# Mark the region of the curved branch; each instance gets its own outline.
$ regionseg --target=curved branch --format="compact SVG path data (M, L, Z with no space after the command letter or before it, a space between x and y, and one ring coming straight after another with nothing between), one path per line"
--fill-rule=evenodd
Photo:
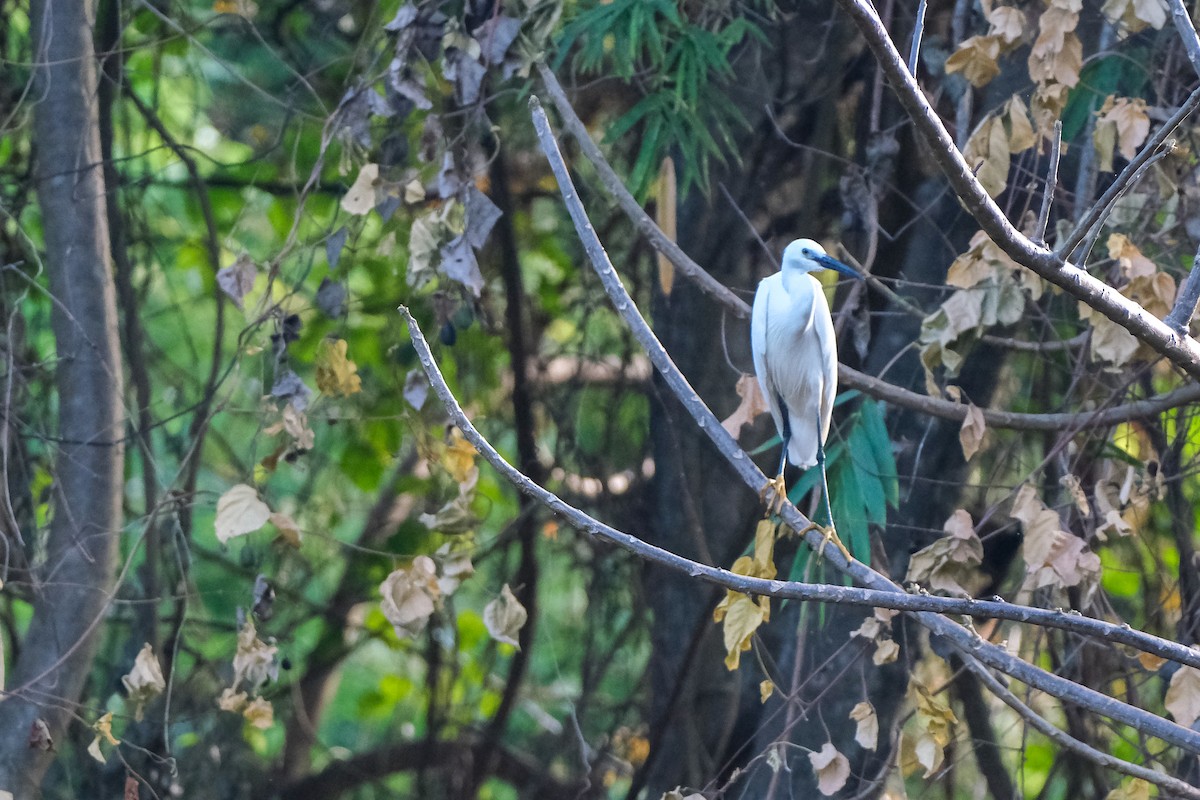
M1012 258L1118 324L1192 377L1200 380L1200 343L1189 337L1180 337L1165 324L1134 302L1073 264L1064 261L1054 252L1031 241L1016 228L982 187L907 67L874 9L867 0L837 0L852 18L894 88L897 98L962 203L991 239Z
M627 550L643 560L684 573L723 589L780 599L803 600L866 607L960 615L981 619L1001 619L1064 630L1115 644L1124 644L1185 665L1200 668L1200 650L1139 631L1124 624L1116 624L1074 613L1015 604L999 600L981 600L906 593L897 587L887 590L754 578L697 562L618 530L570 505L509 463L473 425L452 393L433 358L427 341L407 307L399 309L410 329L410 338L432 387L453 422L492 467L513 486L566 519L575 528Z
M1190 383L1165 394L1142 400L1137 400L1095 412L1021 413L986 409L982 411L985 421L989 427L1022 430L1054 431L1076 426L1112 425L1152 416L1189 403L1200 401L1200 384ZM968 408L963 404L911 392L853 369L843 364L839 364L839 381L847 387L859 389L878 399L890 402L904 408L951 420L962 421L966 416Z
M581 242L612 303L675 396L751 490L770 500L776 496L768 479L745 454L681 374L624 289L581 204L539 101L531 96L530 104L537 136L550 163ZM979 638L976 634L933 613L917 612L914 619L933 633L941 636L968 658L975 658L1014 677L1024 683L1162 739L1192 752L1200 753L1200 733L1191 730L1012 657L1006 651ZM900 593L901 588L883 575L839 552L785 497L780 516L787 525L799 534L838 571L853 578L865 587ZM428 368L432 363L428 356L422 363Z
M538 63L537 68L549 95L559 112L567 129L579 145L583 153L596 169L602 184L641 233L646 237L653 247L669 259L676 268L715 298L727 309L740 318L749 318L750 310L748 305L728 288L714 278L702 267L687 255L678 245L663 232L632 195L601 153L582 122L576 114L552 70L542 63Z
M1059 729L1023 702L1000 681L977 663L968 661L966 665L987 687L991 692L1014 710L1033 727L1065 750L1073 752L1095 763L1133 777L1152 783L1169 792L1172 797L1200 798L1200 789L1172 776L1115 757L1088 745Z
M549 95L560 115L564 124L600 177L601 183L640 232L685 275L735 317L747 319L751 308L744 300L714 278L667 237L628 191L598 148L574 110L552 71L540 63L538 68ZM967 409L963 405L917 393L865 374L844 364L839 364L839 382L875 397L908 409L960 422L965 418ZM1192 384L1170 393L1110 408L1089 418L1089 424L1115 424L1149 416L1200 399L1200 386ZM1034 414L983 410L985 421L989 427L1023 430L1060 430L1077 421L1076 414ZM1063 342L1042 343L1002 340L1003 345L1014 349L1042 352L1079 346L1085 334ZM1184 107L1191 108L1200 103L1199 89ZM883 291L899 303L907 302L884 287ZM1163 126L1172 129L1184 115L1176 114L1180 118ZM868 275L868 281L878 281Z

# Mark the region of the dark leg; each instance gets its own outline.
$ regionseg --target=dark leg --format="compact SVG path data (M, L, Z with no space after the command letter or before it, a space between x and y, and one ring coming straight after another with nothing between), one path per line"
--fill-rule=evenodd
M828 483L827 477L825 452L822 443L818 442L817 453L817 463L821 471L824 502L827 518L827 522L830 527L834 527L832 515Z
M783 477L787 461L788 447L790 443L791 431L790 420L787 407L784 403L782 397L777 394L776 401L780 409L782 425L781 437L782 441L782 449L779 468L777 474Z
M821 472L825 508L828 522L828 527L824 529L824 539L818 552L818 558L823 557L826 543L833 542L849 562L853 560L849 551L837 535L832 515L828 482L826 468L826 461L823 443L818 440L817 453L817 462Z

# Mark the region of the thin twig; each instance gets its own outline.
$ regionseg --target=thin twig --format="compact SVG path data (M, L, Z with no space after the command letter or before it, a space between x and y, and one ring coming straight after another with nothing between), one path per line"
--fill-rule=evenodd
M1042 246L1046 245L1046 235L1053 198L1057 188L1062 132L1062 120L1055 120L1054 132L1043 197L1036 230L1032 241Z
M1188 116L1200 106L1200 87L1197 87L1170 118L1159 127L1117 177L1102 196L1081 219L1064 240L1056 245L1055 253L1064 256L1074 250L1095 224L1104 214L1106 209L1125 189L1142 165L1153 156Z
M1173 308L1163 321L1181 336L1187 335L1190 322L1195 314L1197 306L1200 301L1200 249L1198 249L1190 272L1180 290Z
M1153 165L1167 156L1171 152L1170 145L1168 148L1156 152L1139 165L1126 183L1114 184L1116 191L1111 187L1100 200L1091 209L1095 214L1095 221L1082 244L1076 248L1074 253L1067 255L1076 255L1076 261L1081 264L1087 263L1092 249L1104 226L1105 219L1112 209L1129 188L1138 183L1143 175Z
M669 388L711 442L750 488L771 501L771 483L732 438L674 364L621 283L581 203L541 105L535 95L530 102L536 133L554 174L577 233L592 266L614 306ZM914 619L970 659L977 659L1032 687L1190 751L1200 754L1200 732L1194 731L1032 665L981 639L973 632L938 615L919 611ZM835 569L868 588L900 593L902 589L889 578L838 551L785 496L779 514L783 522L800 536Z
M920 49L927 8L927 0L920 0L917 8L910 48L908 63L908 68L911 75L915 78L918 66Z

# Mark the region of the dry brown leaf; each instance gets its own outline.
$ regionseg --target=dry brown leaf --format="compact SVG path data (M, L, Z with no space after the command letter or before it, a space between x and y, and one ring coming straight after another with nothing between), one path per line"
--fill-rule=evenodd
M240 713L245 709L248 704L248 696L246 692L239 692L230 687L226 687L218 699L218 705L221 710L228 711L235 713Z
M866 700L855 705L848 715L850 719L857 722L855 738L858 744L866 750L875 750L878 742L878 717L872 704Z
M749 374L742 374L739 378L736 385L736 391L741 400L736 410L721 423L727 432L735 439L739 438L743 426L751 423L760 415L768 411L767 405L762 395L760 386L756 377Z
M215 529L218 540L223 544L227 543L230 539L256 531L267 522L271 514L270 508L259 498L255 489L251 485L239 484L230 488L218 499L215 520Z
M774 683L770 680L762 680L759 685L760 697L760 703L765 703L770 698L773 693L775 688Z
M151 645L147 642L140 651L130 672L122 677L122 682L135 709L134 715L137 721L141 720L144 707L147 703L165 690L166 684L161 668Z
M256 697L242 710L242 715L251 726L261 730L269 729L274 723L272 703L261 697Z
M998 37L1005 49L1009 49L1013 46L1023 37L1026 23L1025 13L1019 8L1008 6L995 6L985 14L990 26L989 35Z
M276 528L279 531L280 537L284 542L294 548L299 549L301 545L301 533L298 525L290 515L282 512L275 512L270 515L269 520Z
M1058 515L1043 504L1032 484L1024 484L1014 500L1011 516L1022 523L1023 535L1022 552L1028 570L1022 591L1048 587L1062 588L1080 586L1084 591L1085 600L1089 598L1099 584L1100 560L1096 554L1089 551L1081 538L1063 530Z
M1144 99L1138 98L1118 98L1110 95L1098 112L1095 135L1099 137L1102 126L1111 126L1114 133L1118 152L1127 160L1132 160L1149 133L1150 123Z
M1029 111L1023 100L1018 95L1014 95L1005 107L1004 116L1008 121L1008 144L1010 153L1018 153L1036 145L1036 139L1032 124L1029 117Z
M898 644L893 640L889 638L882 638L875 641L876 648L873 654L872 660L875 666L882 666L886 664L893 663L898 659L900 651Z
M381 611L392 625L397 635L403 639L420 633L435 610L440 599L440 592L436 575L436 566L433 560L427 556L416 556L409 567L395 570L389 574L379 588L382 596Z
M462 434L458 428L452 428L451 433L451 440L442 456L442 464L457 483L462 484L468 483L475 468L475 456L479 453L476 449Z
M1143 669L1152 672L1156 672L1169 660L1160 656L1150 653L1142 651L1137 656L1139 663Z
M724 644L727 653L724 663L729 671L737 670L740 665L740 654L750 649L752 637L758 628L766 621L768 614L761 604L747 595L736 593L730 593L736 596L731 599L727 597L714 613L714 622L724 622L723 630Z
M955 596L970 596L979 576L977 569L982 562L983 550L982 544L975 532L970 514L962 509L957 509L946 522L943 529L948 535L935 541L911 556L906 581L924 584L930 591Z
M990 196L994 198L1002 192L1007 184L1011 160L1009 138L1002 119L998 116L993 115L986 118L971 135L963 152L963 157L975 172L980 183Z
M231 688L236 690L244 680L254 693L269 680L277 680L279 667L278 654L278 646L259 640L253 620L247 619L239 631L237 639L237 648L233 660L234 680Z
M818 789L824 796L831 796L842 788L848 779L850 771L848 759L837 750L831 742L826 742L819 752L810 752L808 756L818 783Z
M326 339L321 341L316 360L316 379L318 388L326 394L348 396L361 391L361 378L357 374L357 365L347 358L348 343L342 339Z
M992 80L999 72L998 59L1001 47L1001 36L985 35L983 36L973 36L963 41L957 50L945 61L945 73L951 74L960 72L974 87L982 87Z
M1077 476L1071 473L1067 473L1060 477L1059 482L1068 492L1071 496L1074 503L1082 516L1087 517L1091 517L1091 507L1080 481Z
M1190 728L1200 716L1200 669L1181 665L1171 678L1164 701L1165 708L1179 725Z
M352 215L362 215L367 213L376 206L376 188L379 183L379 164L369 163L362 167L355 181L341 201L341 206L343 210Z
M92 726L96 733L93 740L87 749L87 753L100 763L106 763L106 759L100 747L102 739L114 746L119 745L120 741L112 733L113 712L107 712Z
M986 431L986 424L982 410L968 402L967 407L967 413L960 429L959 437L965 461L969 461L980 450Z
M914 754L917 761L925 770L924 778L929 778L940 768L944 758L944 749L953 736L953 727L958 721L949 705L933 695L922 685L914 680L912 685L915 690L916 720L918 734L914 743Z
M1102 9L1103 13L1113 24L1118 26L1124 36L1139 32L1147 27L1161 29L1167 20L1167 3L1163 0L1107 0Z

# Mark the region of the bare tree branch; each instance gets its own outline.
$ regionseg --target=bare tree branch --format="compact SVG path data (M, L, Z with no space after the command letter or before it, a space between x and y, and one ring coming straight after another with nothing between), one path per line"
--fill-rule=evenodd
M1182 40L1190 62L1198 74L1200 74L1200 39L1192 22L1190 14L1183 0L1170 0L1173 22Z
M1103 194L1089 209L1072 230L1057 246L1055 251L1061 258L1069 255L1103 216L1107 210L1132 182L1145 163L1155 156L1168 138L1187 117L1200 106L1200 88L1196 88L1164 124L1156 130Z
M603 184L638 229L658 251L664 255L686 276L696 283L705 291L719 300L725 308L741 318L749 318L749 306L687 255L674 241L665 235L650 216L643 210L601 153L572 107L554 73L545 64L539 63L537 68L549 95L559 112L567 129L576 140L584 154L596 169Z
M1166 325L1135 303L1073 264L1064 261L1054 252L1031 241L1016 229L980 184L907 67L874 9L867 0L838 0L843 9L851 16L893 86L899 101L963 204L988 236L1012 258L1118 324L1194 378L1200 378L1200 344L1189 337L1180 337Z
M1189 325L1196 311L1197 305L1200 301L1200 249L1198 249L1193 261L1193 265L1179 292L1174 306L1164 321L1181 336L1187 334Z
M761 495L771 486L766 477L744 453L679 372L624 289L582 207L540 102L534 96L530 101L537 136L560 186L560 190L585 250L611 301L670 389L717 448L751 488ZM1200 732L1194 731L1026 663L978 637L974 633L935 614L921 612L914 615L918 622L959 650L967 658L975 658L1032 686L1099 714L1107 716L1193 752L1200 752ZM803 537L839 571L869 588L900 592L900 587L879 573L825 545L830 544L790 502L785 502L779 514L785 523Z
M1042 246L1046 245L1045 237L1048 225L1050 212L1054 196L1057 188L1059 163L1061 150L1062 124L1061 120L1055 120L1054 135L1047 172L1047 176L1044 188L1041 208L1033 241Z
M1034 728L1061 747L1100 765L1121 773L1150 782L1171 793L1172 797L1200 798L1200 790L1179 779L1140 765L1130 763L1092 747L1061 730L1024 703L999 680L976 662L967 661L966 665L987 687L992 693L1013 709Z

